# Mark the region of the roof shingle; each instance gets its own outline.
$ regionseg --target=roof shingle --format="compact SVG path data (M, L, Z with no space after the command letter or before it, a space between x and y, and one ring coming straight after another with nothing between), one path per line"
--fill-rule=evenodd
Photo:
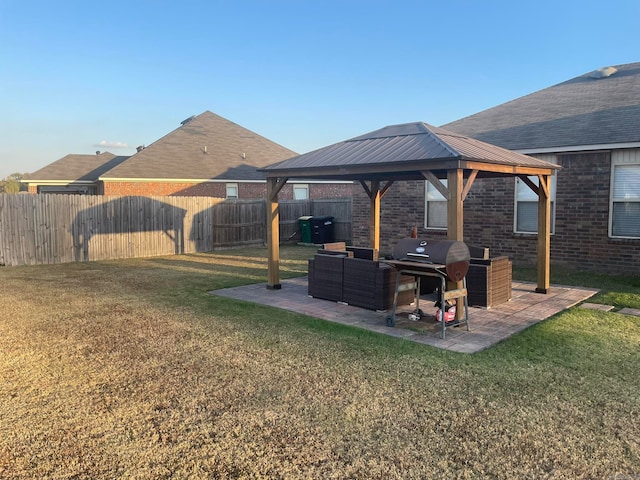
M234 180L264 180L265 176L255 169L294 156L295 152L209 111L205 111L201 114L187 119L176 129L134 155L125 162L102 176L101 180L128 179L170 179L207 180L211 179Z
M104 152L96 155L82 154L69 154L54 162L30 174L25 181L32 183L40 181L71 181L96 182L101 175L120 164L128 158L128 156L116 156L109 152Z
M591 72L572 79L447 124L443 128L513 150L530 150L577 146L600 145L640 142L640 62L615 66L616 72L609 76L599 78Z

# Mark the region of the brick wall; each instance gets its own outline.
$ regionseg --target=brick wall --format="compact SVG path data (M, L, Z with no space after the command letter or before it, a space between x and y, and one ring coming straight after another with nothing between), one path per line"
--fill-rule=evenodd
M104 195L111 195L150 196L208 196L220 198L226 197L226 188L224 183L220 184L216 183L197 183L167 182L163 183L159 182L104 182Z
M551 237L551 267L616 274L636 274L640 269L640 240L612 239L608 237L609 199L611 164L611 152L591 152L593 153L558 154L558 163L562 166L557 181L555 233ZM515 178L476 179L464 204L464 240L469 244L490 247L491 256L508 255L516 265L535 266L537 262L537 235L514 233L514 211ZM409 236L412 225L417 225L420 238L435 240L446 239L446 231L424 230L424 182L395 182L383 198L381 208L381 254L389 254L398 239ZM370 203L362 188L354 188L353 215L353 242L357 245L369 245Z
M437 232L428 232L423 228L425 211L424 193L425 189L423 181L399 181L394 183L381 199L380 234L380 255L391 254L394 245L401 239L410 236L413 226L417 226L420 238L440 238L447 233ZM353 240L354 245L365 246L370 245L370 200L361 186L355 184L354 189L352 222Z
M640 269L640 241L612 239L608 238L609 194L610 184L610 152L592 152L594 153L558 154L558 164L563 167L558 173L555 206L555 230L551 237L551 261L553 266L585 271L597 271L615 273L628 267L628 261L635 255L635 266ZM465 202L464 211L465 242L491 247L492 255L508 255L518 265L535 266L537 262L537 235L514 233L514 208L515 182L513 178L477 180Z
M640 240L614 239L608 237L611 164L611 152L606 152L557 155L562 168L558 177L556 223L556 232L552 239L552 247L551 256L556 264L588 271L597 271L622 274L637 274L640 270Z
M104 182L104 195L165 196L209 196L221 198L226 198L226 183L222 182L192 183L170 182ZM309 199L337 198L350 197L352 189L352 184L309 184ZM229 182L238 184L238 198L247 199L266 198L266 183L255 183ZM279 200L293 199L293 183L288 183L279 194Z

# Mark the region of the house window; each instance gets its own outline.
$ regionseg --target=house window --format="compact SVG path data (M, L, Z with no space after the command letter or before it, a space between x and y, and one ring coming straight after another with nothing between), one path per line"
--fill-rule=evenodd
M617 158L614 154L612 165L611 195L610 216L610 237L633 238L640 238L640 163L628 163L629 158ZM640 160L640 152L638 152L634 161Z
M293 187L293 192L294 200L307 200L309 197L309 188L307 184L294 184Z
M227 183L226 186L226 198L229 199L238 199L238 184L236 183Z
M425 228L434 229L447 229L447 200L429 181L425 181ZM441 183L447 188L447 179L441 180Z
M65 194L88 195L93 195L97 194L95 186L79 185L61 185L59 186L38 186L37 189L38 193L47 194Z
M516 178L516 197L515 220L515 231L518 233L537 233L538 229L538 196L521 178ZM551 176L551 208L550 225L551 233L555 232L555 208L556 186L556 176ZM537 186L539 186L539 180L537 176L528 176L529 180Z

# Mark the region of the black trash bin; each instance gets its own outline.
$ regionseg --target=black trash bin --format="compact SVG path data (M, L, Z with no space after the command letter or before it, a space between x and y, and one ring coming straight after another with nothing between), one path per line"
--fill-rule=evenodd
M313 216L310 221L311 225L311 231L312 243L317 244L331 243L334 242L334 216Z

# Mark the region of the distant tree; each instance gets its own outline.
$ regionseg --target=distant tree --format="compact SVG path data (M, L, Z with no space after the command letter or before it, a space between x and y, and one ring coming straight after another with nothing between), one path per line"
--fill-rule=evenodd
M13 173L1 181L0 182L0 193L17 193L24 189L22 186L21 181L25 176L26 174L17 173Z

